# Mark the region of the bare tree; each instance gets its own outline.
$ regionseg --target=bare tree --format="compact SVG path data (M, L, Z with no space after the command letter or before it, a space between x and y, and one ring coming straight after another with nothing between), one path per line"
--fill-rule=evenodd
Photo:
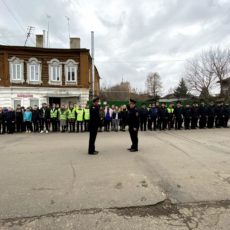
M201 54L187 61L185 68L185 80L190 91L195 91L199 93L201 93L205 88L207 93L210 94L210 90L213 88L216 83L216 78L213 72L212 68L212 64L209 56L207 52L202 52Z
M220 85L220 95L223 95L223 87L222 82L225 78L229 77L230 71L230 50L228 49L222 49L218 47L219 48L214 49L210 49L208 53L209 58L211 63L212 71L218 81L218 82Z
M152 72L147 75L146 84L147 93L152 96L155 97L159 96L160 93L162 88L162 84L161 81L160 76L159 74L155 72Z

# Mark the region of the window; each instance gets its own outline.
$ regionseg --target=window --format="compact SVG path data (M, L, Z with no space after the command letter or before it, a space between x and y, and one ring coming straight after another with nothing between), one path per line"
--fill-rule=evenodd
M10 72L10 81L13 83L23 83L24 81L24 77L23 73L24 69L23 70L24 62L24 61L18 58L14 57L13 56L10 60L9 58Z
M77 83L77 75L78 63L71 59L64 63L65 65L65 80L66 84L72 84L76 85Z
M18 108L17 107L17 105L21 105L21 100L17 99L15 99L14 102L14 109Z
M30 106L33 108L36 104L39 108L39 100L37 99L30 99Z
M27 64L27 83L30 84L40 84L42 83L41 78L41 62L39 61L35 58L30 58Z
M60 61L56 59L52 59L52 60L48 62L49 66L49 84L54 85L61 85L62 83L62 66Z

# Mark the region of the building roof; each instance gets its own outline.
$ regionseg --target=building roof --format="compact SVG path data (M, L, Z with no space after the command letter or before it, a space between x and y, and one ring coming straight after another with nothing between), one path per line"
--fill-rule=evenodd
M89 53L89 49L82 48L78 49L62 48L43 48L39 47L25 46L10 46L0 45L0 51L2 50L25 51L32 51L45 52L56 53L54 52L63 53L67 53L65 52L72 53L76 53L85 52Z

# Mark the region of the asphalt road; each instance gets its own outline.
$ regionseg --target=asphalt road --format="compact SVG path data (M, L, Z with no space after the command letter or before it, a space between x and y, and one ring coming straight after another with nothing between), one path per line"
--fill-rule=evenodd
M230 223L230 129L216 129L212 130L139 132L140 152L132 153L126 150L130 145L128 133L99 133L96 144L99 155L93 156L87 155L88 139L88 133L72 134L26 134L0 135L0 229L140 229L229 229Z

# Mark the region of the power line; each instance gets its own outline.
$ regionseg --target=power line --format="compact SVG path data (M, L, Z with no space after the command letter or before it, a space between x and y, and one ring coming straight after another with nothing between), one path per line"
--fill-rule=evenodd
M11 15L20 28L23 32L24 33L25 32L24 27L20 24L18 20L11 9L9 7L4 0L1 0L3 4L4 4L8 11Z

